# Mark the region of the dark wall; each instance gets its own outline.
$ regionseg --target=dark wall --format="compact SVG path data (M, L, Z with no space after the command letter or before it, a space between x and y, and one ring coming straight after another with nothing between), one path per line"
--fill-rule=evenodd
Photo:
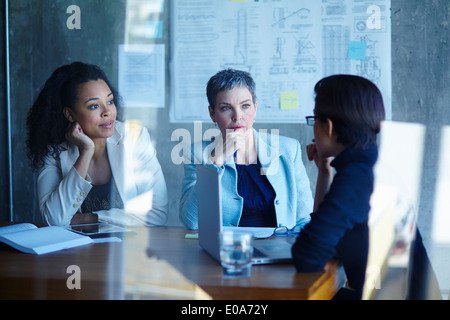
M5 31L5 1L0 1L0 21L2 22L0 25L0 149L0 221L4 221L9 220L9 193L8 170L7 134L7 129L6 122L7 124L6 101L6 54Z
M450 38L449 15L450 5L449 1L412 1L406 0L400 1L392 0L392 68L393 120L422 123L427 127L423 165L421 195L419 213L419 227L424 230L426 240L429 236L432 221L433 203L437 172L441 133L442 126L450 124L449 102L450 98L449 82L450 78L450 58L449 46Z
M450 286L450 275L448 271L448 257L450 253L450 243L440 243L433 239L433 221L434 203L438 173L438 162L440 154L441 134L442 127L450 125L450 86L450 57L449 47L450 39L450 28L449 24L450 4L449 0L435 1L426 1L392 0L392 70L393 120L423 123L426 127L426 133L422 172L421 190L418 220L418 225L434 269L438 278L441 291L448 293Z
M108 75L112 83L117 86L117 73L115 67L117 63L117 45L123 42L125 14L125 1L115 0L85 0L81 1L71 0L15 0L9 2L11 74L12 143L13 167L14 221L21 221L27 220L40 221L40 216L36 201L35 176L30 168L25 146L26 134L25 124L27 113L42 86L53 71L59 66L79 60L99 65ZM66 23L71 14L65 12L70 5L78 5L81 10L81 29L68 29Z

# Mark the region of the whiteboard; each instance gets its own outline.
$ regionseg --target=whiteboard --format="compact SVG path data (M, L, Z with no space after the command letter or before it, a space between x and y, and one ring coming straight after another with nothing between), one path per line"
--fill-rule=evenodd
M334 74L353 74L362 76L374 82L383 94L387 119L391 119L391 39L390 0L326 0L318 1L296 0L223 0L219 1L191 0L177 0L171 2L171 54L170 77L171 96L170 107L170 122L210 121L206 93L206 84L210 77L222 69L233 68L250 72L256 83L258 110L257 121L275 123L305 123L305 116L313 115L314 101L314 85L323 77Z

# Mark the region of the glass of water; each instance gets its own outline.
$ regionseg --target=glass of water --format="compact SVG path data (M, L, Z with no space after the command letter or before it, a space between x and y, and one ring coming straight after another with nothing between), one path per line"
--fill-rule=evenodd
M221 264L223 268L223 274L224 278L245 278L251 276L251 268L252 264L251 261L253 254L253 235L247 232L226 230L219 233L220 245L220 254Z

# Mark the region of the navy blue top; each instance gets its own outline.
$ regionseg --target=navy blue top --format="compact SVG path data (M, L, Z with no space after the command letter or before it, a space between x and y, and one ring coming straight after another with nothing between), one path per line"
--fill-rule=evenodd
M112 176L108 183L101 185L93 185L87 196L81 206L82 212L94 212L102 210L108 210L112 208L123 208L123 203L115 183L115 181Z
M292 248L292 252L296 269L301 272L322 271L327 261L334 257L339 259L342 263L347 276L348 284L355 291L349 291L347 297L361 299L365 278L369 243L368 236L368 216L370 208L369 202L373 189L374 181L373 170L378 154L377 145L371 145L365 150L359 150L352 148L347 148L330 163L337 170L328 192L316 211L311 216L311 220L301 232Z
M274 200L276 195L274 190L266 176L261 174L261 166L258 160L258 164L244 165L236 165L238 177L238 193L243 199L243 208L239 226L244 227L276 227L276 216L274 204Z

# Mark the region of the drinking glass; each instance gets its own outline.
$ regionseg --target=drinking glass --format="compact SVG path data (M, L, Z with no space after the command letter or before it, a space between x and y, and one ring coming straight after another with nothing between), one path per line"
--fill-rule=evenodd
M247 232L226 230L219 233L220 245L220 256L223 273L224 278L245 278L251 276L251 268L252 264L251 261L253 254L253 235Z

